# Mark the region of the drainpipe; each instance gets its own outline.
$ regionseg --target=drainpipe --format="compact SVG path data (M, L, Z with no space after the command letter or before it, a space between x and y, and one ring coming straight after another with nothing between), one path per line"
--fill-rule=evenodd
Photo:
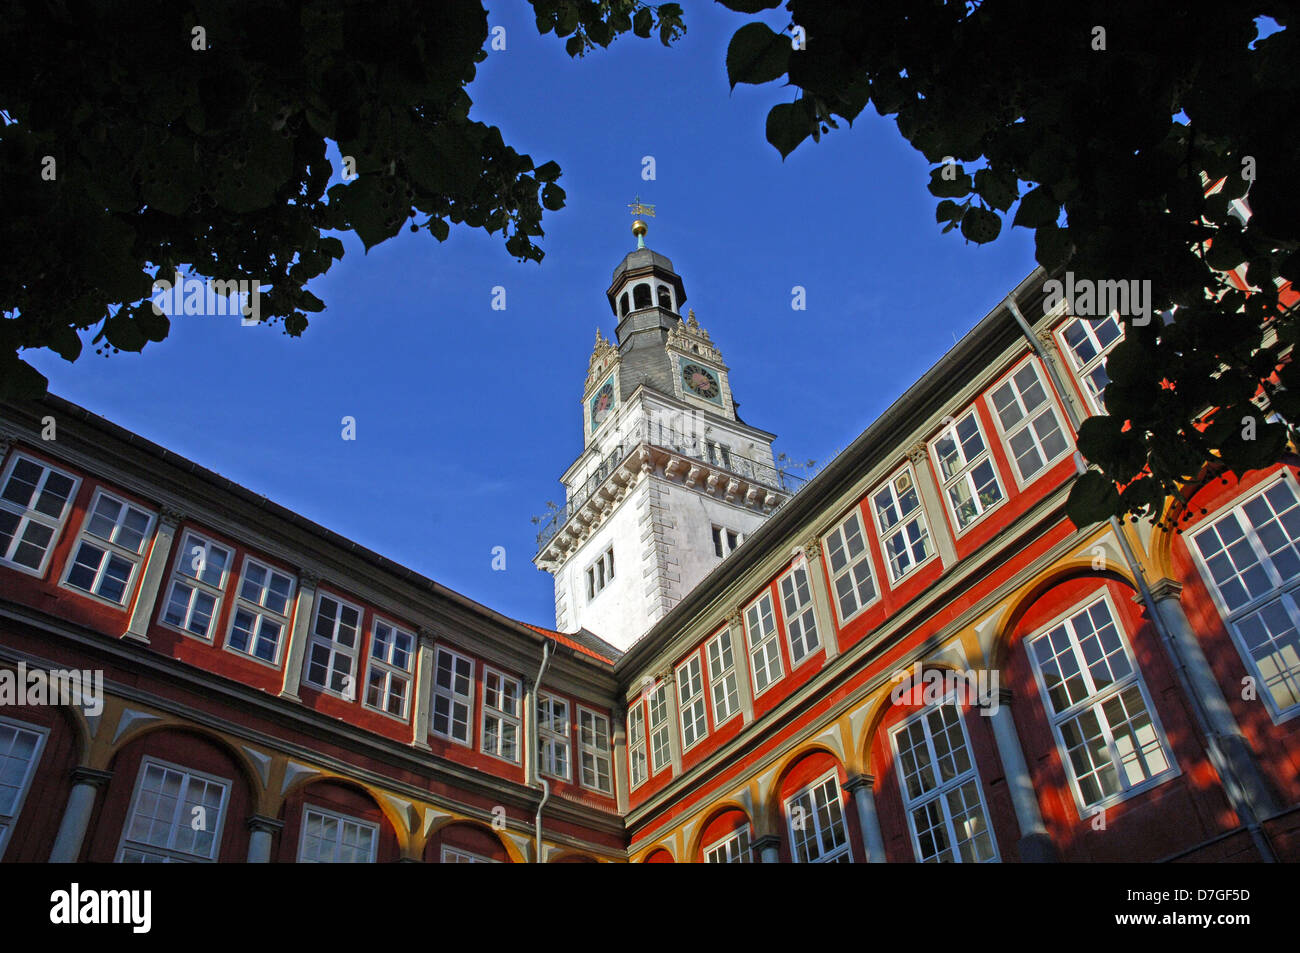
M528 729L526 738L527 750L524 754L528 760L530 780L541 786L542 794L535 816L535 863L544 863L542 851L542 811L549 798L549 783L539 775L537 750L538 732L536 709L536 698L545 672L549 664L551 641L545 638L543 645L543 657L533 687L526 700Z
M1146 580L1145 573L1135 554L1118 518L1112 515L1108 521L1117 539L1130 572L1137 583L1140 595L1149 617L1171 660L1184 695L1189 700L1194 718L1203 736L1207 739L1206 752L1221 779L1225 794L1250 835L1257 850L1265 862L1275 862L1276 858L1259 824L1258 816L1229 760L1223 754L1218 733L1212 727L1199 693L1194 690L1185 662L1174 638L1158 610ZM1008 295L1005 304L1048 373L1049 378L1059 394L1073 430L1077 434L1082 423L1056 368L1012 297ZM1073 456L1077 475L1087 470L1078 450Z

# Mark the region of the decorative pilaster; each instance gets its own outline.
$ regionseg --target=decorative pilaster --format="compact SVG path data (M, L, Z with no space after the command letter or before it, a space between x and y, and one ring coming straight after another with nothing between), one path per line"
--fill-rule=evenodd
M247 863L270 863L271 848L274 835L284 827L283 822L267 816L254 814L248 817L246 822L250 835L247 859Z
M320 574L308 569L300 569L298 575L298 586L293 620L287 649L283 682L279 697L299 702L298 691L301 681L306 650L310 637L310 629L317 587L320 581Z
M416 681L413 702L412 733L411 745L423 750L431 750L428 740L431 721L431 707L435 657L434 654L435 634L433 630L427 627L420 627L417 636L418 644L416 664ZM521 698L519 703L523 705L525 700ZM524 739L520 739L521 746Z
M628 811L630 784L628 765L628 756L626 722L626 707L612 712L615 718L611 726L611 754L614 760L615 794L617 809L621 815Z
M147 633L167 573L167 569L178 526L184 520L184 513L169 507L163 507L160 513L153 543L146 561L130 619L122 638L149 645Z
M774 833L757 838L752 844L752 848L759 856L759 862L765 864L774 864L779 863L779 856L780 838Z
M78 766L72 770L71 776L73 784L49 859L51 863L75 863L79 857L95 802L98 790L108 784L112 777L111 772Z
M853 795L862 834L863 847L867 863L886 863L885 848L874 798L874 777L865 773L848 777L844 786L846 791Z
M1059 862L1059 853L1045 826L1011 711L1012 691L1004 688L998 690L998 703L990 718L996 745L1021 835L1018 845L1018 853L1022 862Z
M801 547L805 562L805 568L808 578L818 630L827 662L838 656L838 639L835 623L835 618L821 561L822 549L818 538L814 536L804 541Z
M945 570L957 563L954 540L952 536L941 496L941 489L936 480L930 461L928 446L925 442L919 442L908 450L908 456L924 508L927 514L926 523L931 538Z
M747 725L752 722L754 717L752 689L749 672L749 657L743 630L742 611L739 606L727 614L728 632L731 643L736 676L738 698L742 716L742 724Z

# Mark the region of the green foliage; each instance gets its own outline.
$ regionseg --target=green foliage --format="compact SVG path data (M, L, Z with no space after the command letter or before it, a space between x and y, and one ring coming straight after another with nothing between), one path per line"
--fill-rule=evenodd
M539 165L505 143L498 129L470 119L468 87L489 51L489 23L481 0L394 0L379 7L364 0L294 0L273 4L243 0L202 0L180 5L152 0L108 0L92 5L28 4L9 9L0 23L0 244L7 264L0 278L0 396L36 396L47 381L18 356L23 349L48 348L71 362L82 353L82 332L90 331L101 352L136 351L167 336L170 323L149 304L154 278L171 279L175 270L225 281L260 281L262 317L297 337L325 304L305 287L344 255L344 244L330 232L353 231L368 250L410 225L442 242L455 224L500 233L509 255L540 262L541 215L565 204L556 162ZM647 37L656 25L666 45L684 30L676 4L535 0L538 29L575 40L580 50L609 43L620 31ZM350 177L325 158L330 142L355 164ZM54 179L41 177L47 155L54 160ZM206 49L195 49L195 26L203 27Z
M1300 114L1300 51L1294 27L1257 40L1256 17L1270 16L1285 28L1296 18L1296 2L1247 3L1216 7L1213 15L1149 0L1071 3L843 3L836 0L788 0L789 23L806 31L807 48L790 54L782 74L769 28L749 24L736 31L727 60L732 82L771 79L793 87L796 99L770 107L766 138L786 157L802 142L836 127L835 116L852 121L869 100L881 116L894 115L902 136L935 165L929 183L939 225L979 244L996 239L1005 212L1016 226L1034 229L1037 261L1051 273L1071 269L1078 279L1152 281L1153 313L1109 359L1108 415L1085 422L1078 444L1093 467L1071 490L1068 513L1081 525L1122 513L1163 517L1165 500L1185 482L1216 472L1269 466L1281 458L1300 418L1300 375L1290 363L1274 378L1280 352L1265 346L1263 324L1276 331L1283 346L1300 340L1296 315L1280 313L1276 278L1300 278L1300 139L1293 134ZM1245 263L1252 296L1230 290L1224 272ZM1250 401L1261 389L1285 423L1267 423ZM1245 228L1229 213L1231 200L1248 194L1252 215ZM778 5L757 0L720 0L732 10L752 14ZM1206 198L1201 173L1225 181L1220 193ZM1107 49L1092 50L1093 27L1106 26ZM1252 439L1241 421L1252 412L1259 418ZM1158 314L1175 306L1174 322L1164 325Z

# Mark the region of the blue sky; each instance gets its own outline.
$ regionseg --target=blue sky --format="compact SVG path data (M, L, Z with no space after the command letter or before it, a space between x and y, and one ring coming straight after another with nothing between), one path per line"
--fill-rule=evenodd
M489 23L506 27L507 50L491 53L470 88L476 118L497 125L516 150L562 165L567 207L544 218L543 263L514 262L498 237L455 227L447 243L405 232L366 255L358 240L313 289L328 305L299 340L267 327L242 328L237 318L175 317L169 339L140 353L98 358L89 347L74 365L45 352L26 354L59 394L505 614L546 626L554 623L551 577L533 568L534 516L564 497L557 478L582 449L581 392L596 327L612 338L614 322L604 296L613 269L634 245L627 205L636 195L659 206L647 243L673 260L697 316L722 350L745 421L778 434L777 452L819 461L845 446L1034 267L1031 232L1015 228L984 248L938 232L925 161L870 107L855 125L801 146L785 163L763 137L766 110L792 93L773 84L729 90L723 61L729 36L748 19L711 4L686 4L688 32L674 47L628 37L574 62L554 35L538 36L529 6L504 2L489 5ZM794 285L807 288L807 311L790 309ZM506 288L507 310L491 310L492 287ZM356 418L356 441L341 439L342 417ZM656 181L640 178L645 155L656 157ZM506 547L506 571L491 569L494 546Z

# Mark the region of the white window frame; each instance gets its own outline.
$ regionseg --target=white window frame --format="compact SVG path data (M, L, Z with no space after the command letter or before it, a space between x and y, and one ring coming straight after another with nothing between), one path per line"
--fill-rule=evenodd
M725 558L743 543L744 537L740 532L714 522L711 526L712 541L716 558ZM735 537L735 544L731 544L731 537Z
M472 658L441 644L435 647L430 712L430 732L436 736L467 747L472 747L474 716L475 664ZM459 693L455 687L458 662L469 663L468 693ZM446 700L447 707L448 730L444 732L435 729L438 699ZM437 681L441 660L445 655L450 661L451 685L446 688L440 687ZM465 738L458 738L455 734L456 718L454 717L457 704L462 704L466 707L465 728Z
M440 863L498 863L494 859L460 848L447 845L442 845L440 853Z
M895 584L936 558L937 548L929 523L925 500L920 488L916 472L910 463L905 463L874 488L868 495L870 509L881 550L881 555L891 582ZM906 554L912 562L900 572L895 573L889 550L889 541L897 536L904 536ZM904 514L895 481L905 475L910 479L917 501L916 507ZM885 527L875 498L883 491L889 492L891 504L900 515L898 522L889 528ZM912 552L911 543L906 541L907 528L914 523L919 523L926 548L930 551L922 559L916 560Z
M992 418L1018 490L1022 491L1048 473L1054 465L1069 456L1074 449L1074 441L1057 396L1046 373L1033 354L1028 354L986 389L982 395ZM1020 421L1009 431L1005 429L994 401L994 393L1004 386L1009 386L1014 394L1017 406L1025 409L1019 387L1014 378L1027 364L1032 367L1038 384L1043 391L1045 400L1032 411L1026 412ZM1044 462L1038 470L1028 476L1021 473L1020 466L1010 442L1011 437L1027 430L1033 434L1035 446ZM1051 413L1065 446L1054 457L1048 458L1031 424L1045 413Z
M804 560L792 566L778 579L777 586L785 631L786 644L789 651L792 670L799 668L824 650L825 646L815 607L811 562ZM807 600L800 600L796 573L803 573ZM799 643L807 646L806 651L797 656L795 649L795 626L799 631ZM813 644L808 645L810 631Z
M731 629L727 626L706 643L705 652L708 668L709 696L713 714L713 723L715 731L741 713L741 705L736 653Z
M702 852L705 863L753 863L753 848L748 823L706 846Z
M668 684L660 680L650 691L647 696L648 713L647 724L647 737L649 741L650 766L651 776L656 775L666 769L671 769L672 763L670 706L668 699ZM657 710L662 712L662 719L656 723L655 714ZM662 762L659 755L662 750ZM658 739L662 736L662 744Z
M890 731L891 746L914 857L919 862L937 861L939 858L923 858L919 835L913 814L916 810L937 802L948 839L948 849L954 862L964 862L958 851L958 832L949 808L948 795L973 781L979 800L979 805L993 854L980 863L991 863L1000 861L999 849L974 751L971 745L964 715L954 693L948 693L938 705L929 705L902 721ZM942 777L941 758L935 745L934 734L928 719L937 709L948 708L955 712L968 765L967 769L947 778ZM917 723L922 725L927 763L932 769L936 783L935 787L914 797L909 794L903 765L900 738L908 728Z
M337 859L338 852L342 845L342 838L346 824L351 824L360 829L370 830L371 834L369 856L365 861L350 861L350 863L375 863L382 826L370 821L311 804L304 804L301 818L296 863L345 863ZM305 857L308 816L312 813L337 822L337 837L334 843L334 859L328 861L312 860Z
M536 700L537 713L538 767L539 773L559 780L568 781L572 778L573 764L571 738L572 733L571 704L567 698L539 691ZM558 771L556 765L558 752L562 752L564 771ZM562 721L563 731L556 731L552 726L558 720ZM542 717L541 709L546 710L546 717Z
M147 755L140 762L132 795L126 814L114 861L122 864L124 854L129 848L143 853L162 854L164 862L214 863L220 861L222 838L233 784L231 780L169 762ZM147 770L150 766L183 774L184 780L183 787L170 823L168 845L163 848L141 841L131 841L128 836L136 814ZM183 827L189 829L197 815L184 816L192 778L220 786L222 793L216 824L212 831L212 856L204 857L174 847L176 832Z
M822 538L823 552L830 581L830 597L836 617L841 627L880 601L882 597L882 587L876 576L876 568L872 554L869 536L861 512L861 507L855 505L852 510L836 523ZM847 576L853 581L852 591L856 608L848 614L844 614L837 586L838 580ZM847 525L854 520L863 544L863 552L855 561L849 555ZM873 593L865 602L859 600L858 588L860 583L855 570L865 565ZM837 573L832 564L832 538L837 538L848 562Z
M843 792L840 785L838 771L832 769L792 794L783 801L783 809L789 840L792 861L796 863L806 862L800 860L793 815L791 809L794 802L807 795L811 795L813 809L807 812L804 826L816 825L811 841L818 846L819 855L807 862L820 863L832 862L846 854L853 863L852 838L851 831L843 801ZM829 781L834 782L841 824L843 829L844 844L821 854L821 822L818 812L815 792Z
M1105 414L1104 400L1099 393L1094 394L1090 384L1091 376L1099 367L1103 367L1110 352L1124 340L1124 328L1116 313L1113 312L1104 319L1093 320L1077 317L1062 322L1054 331L1059 350L1065 355L1078 389L1087 405L1094 415ZM1097 354L1088 361L1081 360L1067 340L1065 331L1076 322L1081 326L1089 343L1097 350ZM1120 335L1103 348L1095 333L1096 325L1112 322L1118 326Z
M42 469L42 473L27 505L22 507L15 503L0 498L0 508L19 517L9 548L16 549L31 522L51 530L50 538L45 546L39 566L35 568L13 561L6 553L0 552L0 565L41 579L46 575L53 552L61 538L81 485L81 479L61 469L20 451L11 453L0 478L0 493L6 488L19 461L23 460ZM38 501L47 484L51 473L73 482L57 518L38 511L31 504L32 500Z
M649 767L648 740L646 711L642 697L638 695L633 705L629 707L627 716L628 762L630 788L634 790L650 778ZM637 757L639 751L641 770L638 778L637 762Z
M578 778L581 785L590 790L609 795L613 795L613 773L611 746L611 725L608 717L602 713L577 705ZM587 783L588 763L591 762L591 772L595 779L594 783ZM598 726L603 724L604 745L600 744L600 734ZM604 786L600 782L602 764L605 781Z
M375 614L372 618L365 676L361 698L364 707L404 723L408 723L413 706L412 697L414 685L414 666L418 651L418 639L415 633L385 618ZM389 650L387 654L391 656L397 651L397 641L400 636L408 640L407 661L405 668L380 656L377 650L378 630L381 625L390 631ZM398 715L388 709L387 704L395 682L402 682L405 686L402 697L402 711ZM372 680L377 672L382 678L381 706L372 705L369 700Z
M1009 495L996 458L992 453L986 427L973 403L928 443L935 474L939 477L940 492L950 519L954 536L960 537L987 518L992 513L1007 503ZM974 470L987 459L1000 499L986 506L980 499L973 475ZM964 482L972 497L980 511L964 526L950 492L955 485ZM972 419L983 447L980 453L968 459L957 430L958 426L968 417ZM946 477L938 446L946 438L950 438L960 455L962 464L950 477Z
M303 682L321 691L352 703L364 696L358 685L358 661L364 637L365 612L363 608L337 595L333 591L318 589L313 608L312 622L303 665ZM357 614L353 645L349 648L339 640L343 612L350 609ZM325 599L337 603L338 611L333 620L332 631L329 637L320 635L317 631L322 615ZM310 674L313 663L313 650L318 646L324 648L326 652L324 683L313 681ZM347 659L349 663L347 673L343 676L344 687L341 691L330 686L337 657Z
M167 584L160 594L157 624L210 645L215 642L225 591L229 583L236 555L234 548L217 542L196 530L186 528L180 533L181 541ZM202 549L202 561L206 569L209 557L213 550L219 550L227 554L218 583L214 584L197 576L205 570L194 569L194 561L201 558L193 553L194 549ZM196 599L203 593L214 599L207 634L202 636L188 627L193 618ZM172 594L178 584L190 589L184 619L179 624L169 621L166 617L172 605ZM190 571L181 570L183 565L189 565Z
M278 670L281 666L284 651L290 632L290 619L296 604L297 580L293 575L246 554L243 560L233 593L232 604L225 630L224 649L240 657ZM279 626L280 631L276 638L274 658L268 661L254 653L261 635L262 627L268 621ZM248 650L235 647L232 643L236 619L241 608L253 616L253 624L249 631ZM261 604L271 596L273 574L287 579L289 583L283 613ZM251 567L255 567L265 573L266 584L259 588L260 594L256 602L244 596L243 591Z
M1080 819L1093 817L1100 811L1166 783L1182 774L1175 753L1160 720L1127 633L1109 592L1102 588L1093 592L1025 638L1024 645L1040 694L1040 700L1051 727L1058 755L1071 789ZM1079 717L1084 711L1120 694L1134 683L1138 688L1168 767L1135 785L1129 786L1123 775L1122 760L1117 759L1110 724L1106 724L1104 731L1111 760L1121 787L1119 791L1092 803L1085 803L1061 730L1061 724ZM1070 619L1103 600L1118 636L1131 672L1102 690L1093 692L1061 713L1056 713L1040 666L1033 652L1034 643L1059 626L1064 625L1080 666L1086 685L1093 682Z
M81 596L93 599L106 605L125 610L130 607L154 534L157 522L157 513L120 495L108 491L102 487L97 487L84 517L81 528L73 542L66 560L60 587ZM123 507L111 532L115 538L122 527L122 520L129 509L147 516L138 551L131 550L113 540L106 540L89 532L90 526L100 502L107 498ZM69 581L83 543L101 550L103 554L89 590L80 588ZM120 601L114 601L94 591L104 580L108 564L114 555L130 564L130 569Z
M679 722L679 732L683 753L703 741L708 735L707 707L703 668L698 650L675 669Z
M519 764L523 741L522 712L524 696L521 680L485 665L483 675L483 700L480 751L493 757L514 764ZM513 686L514 713L510 713L500 704L491 704L491 698L495 694L502 703L508 697L505 691L508 684ZM514 755L510 758L503 753L505 746L505 733L503 729L508 726L514 727L513 742ZM496 750L492 750L488 743L490 722L495 723Z
M36 736L31 757L27 765L24 776L18 782L18 792L11 811L6 814L0 814L0 860L3 857L24 807L25 800L31 788L49 733L49 728L6 717L0 715L0 725L5 725L17 731Z
M1283 580L1256 529L1243 512L1246 505L1282 484L1287 485L1296 499L1300 501L1300 486L1291 472L1283 470L1277 477L1263 481L1246 493L1221 506L1183 531L1187 547L1247 672L1265 689L1257 694L1276 725L1300 716L1300 701L1286 708L1280 708L1268 687L1268 680L1246 644L1239 627L1242 620L1279 601L1300 632L1300 576L1289 580ZM1227 605L1195 538L1200 533L1209 529L1228 516L1235 514L1248 546L1273 587L1266 593L1249 599L1234 611ZM1300 680L1300 671L1292 669L1285 677L1292 682ZM1293 605L1288 611L1287 601Z
M766 589L745 607L742 618L749 658L753 697L758 698L782 680L785 675L784 661L780 651L779 628L776 621L775 601L770 591ZM755 617L759 628L764 630L756 642L753 635L754 628L750 618L751 610L755 610ZM765 599L771 628L766 627L762 605ZM758 684L760 669L767 682L760 688Z
M613 548L612 543L605 551L588 566L585 572L587 603L592 602L611 585L614 579L614 565Z

